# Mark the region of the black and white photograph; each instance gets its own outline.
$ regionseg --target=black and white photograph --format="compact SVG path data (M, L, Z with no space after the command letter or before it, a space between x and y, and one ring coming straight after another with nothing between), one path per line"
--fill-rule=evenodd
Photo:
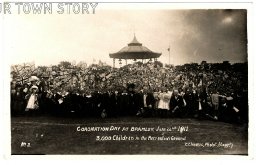
M5 90L4 101L5 105L4 114L8 121L10 137L8 147L11 156L22 155L157 155L233 155L245 157L249 155L249 128L251 107L249 103L252 99L248 95L249 84L248 63L249 27L250 3L196 3L190 4L174 2L88 2L84 1L76 2L65 1L55 2L24 2L1 2L3 40L3 51L5 66Z

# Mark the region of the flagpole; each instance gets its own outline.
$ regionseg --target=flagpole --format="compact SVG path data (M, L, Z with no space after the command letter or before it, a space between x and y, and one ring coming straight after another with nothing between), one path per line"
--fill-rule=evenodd
M169 57L169 67L170 65L170 42L169 45L169 49L168 47Z

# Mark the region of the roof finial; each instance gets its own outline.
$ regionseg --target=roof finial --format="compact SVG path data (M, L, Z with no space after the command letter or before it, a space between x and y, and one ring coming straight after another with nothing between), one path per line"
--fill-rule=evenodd
M134 32L134 37L132 41L128 44L128 46L132 45L135 46L141 46L142 44L138 42L138 41Z

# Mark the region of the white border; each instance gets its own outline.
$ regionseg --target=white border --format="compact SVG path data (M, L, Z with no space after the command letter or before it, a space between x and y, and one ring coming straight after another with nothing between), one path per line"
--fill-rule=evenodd
M256 98L254 94L255 92L255 79L253 75L255 75L255 67L252 66L255 64L255 45L255 33L253 29L256 29L255 22L255 2L252 0L249 1L245 0L232 0L218 0L210 1L198 0L196 1L187 0L183 1L176 1L177 2L183 2L181 3L173 3L174 1L167 1L169 2L173 2L169 5L165 5L161 3L140 4L136 4L135 8L133 4L129 3L108 4L108 3L99 4L97 7L105 9L123 9L121 8L130 9L191 9L223 9L227 8L236 9L247 9L248 15L248 70L249 82L248 80L249 88L249 144L248 142L249 150L249 156L229 156L217 155L219 156L203 155L198 156L190 155L178 155L180 156L173 155L163 156L157 155L149 155L113 156L109 156L101 155L97 156L85 155L76 155L54 156L11 156L10 153L11 136L10 133L10 118L9 107L10 100L9 95L10 83L9 85L10 73L9 62L6 61L3 52L3 46L4 42L1 37L1 42L0 46L1 50L1 64L0 68L1 70L0 74L4 76L0 80L0 89L1 93L0 102L0 107L2 110L1 114L2 114L1 118L3 122L0 124L1 130L1 147L3 154L2 154L4 159L19 160L29 160L33 159L41 161L47 159L53 160L57 160L62 159L63 161L76 159L83 160L123 160L127 161L132 159L141 160L141 159L146 160L178 160L182 159L203 160L228 160L226 161L235 160L248 160L255 158L255 150L256 146L254 140L255 142L255 133L254 129L255 121L255 111L254 113L255 106L255 102ZM35 0L26 0L26 2L35 2ZM97 0L90 0L90 2L97 2ZM4 16L1 14L1 23ZM58 0L54 0L54 2L63 2ZM144 2L156 2L151 0L150 0ZM1 33L3 33L2 28L3 25L1 24ZM111 2L121 2L116 0ZM52 0L47 0L48 2L52 2ZM134 2L130 0L129 0L129 2ZM78 2L82 2L81 0ZM32 162L33 164L36 162ZM188 2L190 3L183 3Z

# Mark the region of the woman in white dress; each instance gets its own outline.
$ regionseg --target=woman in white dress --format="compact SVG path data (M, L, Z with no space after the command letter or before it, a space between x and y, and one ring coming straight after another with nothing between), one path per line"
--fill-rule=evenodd
M165 86L162 90L162 92L160 92L158 96L159 98L159 102L158 106L159 112L161 117L167 117L167 113L170 109L169 104L172 93L167 91L167 89Z

